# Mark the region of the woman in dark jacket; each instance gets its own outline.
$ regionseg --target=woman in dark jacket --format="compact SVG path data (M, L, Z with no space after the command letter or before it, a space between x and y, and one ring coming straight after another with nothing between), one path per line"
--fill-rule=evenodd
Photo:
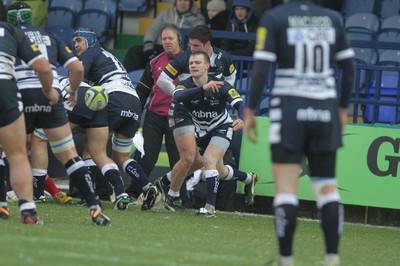
M226 28L227 31L248 33L246 32L256 32L258 24L258 19L252 12L250 0L234 0L232 5L230 18ZM248 56L252 56L253 54L255 44L255 40L226 40L228 39L222 41L221 48L226 51L233 55Z
M207 7L206 23L210 29L211 30L219 30L224 31L226 28L229 18L230 14L229 10L226 9L226 4L224 0L212 0L208 2ZM221 46L222 39L213 39L213 45L220 48Z

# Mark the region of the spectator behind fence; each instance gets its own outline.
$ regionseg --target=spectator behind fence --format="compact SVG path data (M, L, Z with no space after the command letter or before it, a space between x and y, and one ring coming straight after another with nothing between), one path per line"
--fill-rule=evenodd
M258 19L254 15L252 11L250 0L234 0L231 10L231 14L226 29L227 31L248 33L249 32L255 32L258 24ZM238 40L224 39L221 44L221 48L229 53L233 55L246 56L251 56L253 53L255 44L255 40Z
M198 10L196 5L195 0L176 0L173 6L165 10L160 13L147 31L144 37L144 45L130 47L124 59L123 64L128 72L140 69L144 69L148 62L157 55L163 52L163 48L160 37L162 29L164 25L170 23L174 24L180 28L192 28L195 26L205 24L205 19Z
M210 30L220 30L224 31L228 22L229 18L229 10L226 9L226 4L224 0L211 0L207 5L207 11L206 22ZM221 45L221 39L213 39L213 43L216 47L220 47Z
M211 0L207 5L207 13L206 22L208 26L211 30L225 30L228 22L229 16L229 10L226 9L226 3L222 0Z
M251 4L254 15L259 19L263 16L262 15L266 10L281 4L283 3L283 0L251 0ZM230 10L234 1L235 0L228 0L226 1L227 5L227 9Z

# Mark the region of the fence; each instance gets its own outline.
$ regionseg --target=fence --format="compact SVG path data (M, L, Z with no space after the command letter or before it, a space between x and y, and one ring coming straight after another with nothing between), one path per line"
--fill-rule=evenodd
M392 61L392 66L382 65L356 64L356 74L355 81L350 101L351 105L349 111L352 123L358 123L362 121L365 123L377 123L396 124L400 122L400 62ZM244 56L232 56L235 66L238 71L235 87L247 103L247 97L251 80L253 58ZM275 67L273 67L269 76L270 77L263 91L261 103L257 110L257 115L262 116L268 116L268 105L274 78ZM352 47L379 49L398 50L398 43L393 43L373 41L363 41L355 40L351 42ZM213 39L252 40L256 39L256 33L244 33L221 31L212 31ZM189 29L182 29L182 48L187 50ZM340 80L340 71L336 70L336 81ZM340 82L336 82L338 91Z

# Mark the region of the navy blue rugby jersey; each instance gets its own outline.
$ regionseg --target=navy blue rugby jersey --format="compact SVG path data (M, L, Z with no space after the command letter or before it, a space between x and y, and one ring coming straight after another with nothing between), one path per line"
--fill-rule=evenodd
M324 8L309 1L292 1L272 9L264 14L257 30L257 42L254 56L255 60L264 60L277 63L275 86L273 90L273 95L288 95L319 99L336 98L336 89L333 66L336 62L354 57L354 51L351 49L344 30L342 16L336 11Z
M138 98L135 88L134 88L125 68L123 66L121 62L113 55L109 52L103 49L100 45L96 44L96 45L86 50L86 51L79 55L79 59L82 61L85 70L84 75L85 82L91 85L102 86L106 89L108 93L118 91L125 92L134 95Z
M220 49L213 46L213 52L210 58L210 68L208 74L224 80L233 85L235 81L236 75L236 70L234 65L230 54ZM180 55L175 58L171 63L165 67L164 73L167 75L171 82L179 76L179 80L183 80L190 77L189 66L189 58L192 50L188 49ZM164 78L165 76L161 74L160 78Z
M56 68L58 64L64 67L67 67L69 63L78 59L64 42L58 37L42 28L30 25L31 24L21 24L16 26L22 30L31 42L36 44L40 51L48 60L53 71L53 88L60 88ZM27 89L40 88L42 87L38 76L36 72L29 68L25 61L17 60L15 67L17 80L18 89Z
M182 103L191 116L195 125L195 130L199 138L202 137L212 130L223 124L230 123L233 121L227 110L227 104L233 106L237 103L243 100L238 92L230 84L225 81L223 86L219 88L219 92L205 91L204 90L187 102L178 102L174 100L176 104ZM191 77L177 83L176 87L176 91L189 89L197 87ZM220 81L220 80L208 74L208 81L215 80Z
M41 54L37 45L30 42L30 40L26 37L22 31L15 27L4 22L0 22L0 79L5 79L10 80L16 78L14 66L17 58L22 58L29 65L33 64L37 60L44 56Z

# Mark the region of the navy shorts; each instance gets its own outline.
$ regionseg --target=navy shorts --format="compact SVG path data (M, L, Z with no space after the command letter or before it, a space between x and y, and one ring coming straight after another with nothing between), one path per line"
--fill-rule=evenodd
M63 99L60 93L59 101L53 106L49 104L49 101L40 88L36 88L32 89L26 89L20 90L24 107L26 130L28 134L33 132L35 128L55 128L60 127L68 123L67 114L63 104ZM57 90L59 93L61 92Z
M210 142L213 137L217 137L221 138L225 140L230 144L232 140L233 136L233 130L232 125L233 124L229 123L228 124L224 124L214 129L202 137L196 138L197 145L200 149L201 151L205 151Z
M338 114L337 99L329 99L321 100L290 96L275 96L271 101L270 117L271 121L269 136L269 140L272 148L272 153L276 150L284 149L296 153L305 154L326 153L333 152L342 145L341 125Z
M20 98L18 93L18 89L15 80L0 80L0 86L2 93L0 100L0 127L4 127L10 124L16 120L22 113L23 106Z
M176 102L173 101L171 104L168 117L169 117L169 127L173 130L184 127L188 127L189 126L194 128L194 124L191 116L186 108L183 104Z
M86 105L84 100L86 91L90 88L84 87L80 87L78 91L78 100L72 111L68 111L68 118L70 122L78 125L82 128L108 127L108 108L106 107L101 110L97 111L93 111L89 109Z
M123 135L128 138L133 138L138 129L139 129L142 112L141 104L138 98L130 94L123 92L117 91L109 93L108 114L108 120L110 132L115 132Z

